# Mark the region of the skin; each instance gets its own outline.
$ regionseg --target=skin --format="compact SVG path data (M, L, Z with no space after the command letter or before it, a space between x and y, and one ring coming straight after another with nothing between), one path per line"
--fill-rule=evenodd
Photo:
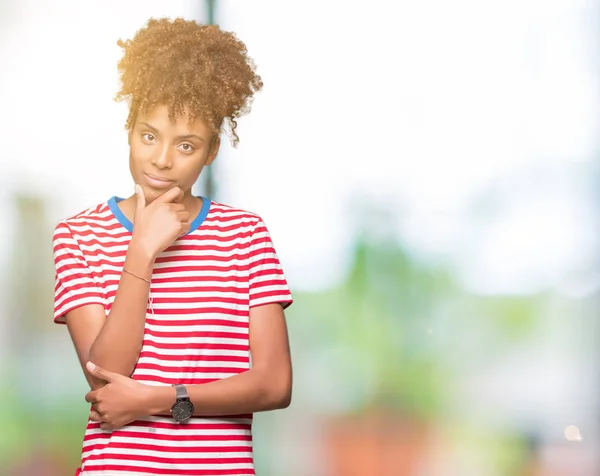
M194 416L213 416L236 415L286 408L291 403L292 371L287 331L283 309L280 304L269 304L251 309L250 316L250 346L252 354L253 365L250 370L229 378L218 380L207 384L186 386L191 400L195 408ZM148 386L116 373L107 371L90 362L88 368L95 378L106 381L107 385L99 389L88 392L85 397L86 401L92 404L93 409L90 413L90 420L101 423L101 429L108 430L118 428L138 419L151 415L168 415L176 397L174 388L169 386Z
M204 167L210 165L216 158L220 144L218 138L214 138L211 130L204 121L198 120L190 126L187 114L178 116L173 123L168 116L168 108L164 105L159 105L137 120L129 133L130 156L129 161L130 171L134 182L142 187L147 205L163 194L166 189L178 187L185 192L181 202L193 218L198 214L202 205L202 199L193 196L191 190ZM132 220L136 206L135 195L119 203L120 208L127 218ZM171 181L165 188L156 187L152 182L148 175L167 179Z
M136 184L136 193L119 203L120 210L135 225L124 268L140 276L151 277L156 256L189 229L189 223L201 210L202 200L193 196L191 190L203 168L215 160L219 146L218 138L214 138L208 125L199 119L191 125L186 114L170 121L167 106L160 105L138 119L129 133L131 175ZM89 418L100 423L105 431L117 428L148 415L168 414L175 400L175 389L170 386L148 386L131 379L141 349L149 284L124 272L108 319L101 305L83 306L68 313L66 317L67 325L85 375L92 390L84 397L93 407ZM292 370L287 329L283 308L280 304L268 304L250 309L250 349L252 356L252 369L239 375L206 384L186 386L196 409L195 416L234 415L284 408L291 402ZM155 182L160 177L165 182Z

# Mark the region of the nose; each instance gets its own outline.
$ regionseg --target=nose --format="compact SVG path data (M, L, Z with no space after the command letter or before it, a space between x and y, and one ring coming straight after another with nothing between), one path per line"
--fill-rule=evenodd
M166 146L157 151L156 155L153 156L152 163L155 166L160 169L170 169L172 166L172 156L169 147Z

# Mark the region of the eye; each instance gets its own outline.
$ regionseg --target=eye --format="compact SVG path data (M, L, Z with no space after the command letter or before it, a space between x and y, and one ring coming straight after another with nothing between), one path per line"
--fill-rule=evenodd
M155 137L150 133L145 133L141 135L145 142L153 142L155 141Z
M187 143L181 143L179 147L183 152L190 153L194 151L195 150L193 146L191 144Z

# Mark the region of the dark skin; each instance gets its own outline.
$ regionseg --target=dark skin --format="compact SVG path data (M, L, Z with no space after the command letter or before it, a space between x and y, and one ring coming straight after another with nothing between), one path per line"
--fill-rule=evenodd
M137 185L135 194L119 203L121 210L135 225L125 264L129 270L146 277L151 276L155 257L179 236L189 231L189 222L200 212L202 200L193 196L191 190L204 166L211 164L216 157L219 145L207 124L199 120L190 125L186 114L171 122L166 106L158 106L136 122L129 134L131 174ZM84 398L94 406L89 419L100 422L103 430L118 428L145 416L168 413L175 400L175 389L169 386L147 386L130 378L141 349L149 284L124 272L109 320L101 306L89 305L73 310L66 316L67 324L81 364L92 389ZM250 308L250 347L253 368L238 375L206 384L187 386L190 397L196 408L195 416L235 415L288 407L291 399L292 371L288 336L283 307L275 303Z
M219 138L215 139L211 130L203 121L197 120L190 127L186 115L177 117L175 124L169 120L167 106L161 105L137 120L129 135L130 156L129 161L130 171L134 182L142 187L144 193L146 205L148 205L170 188L178 187L185 192L181 202L192 217L196 217L202 206L202 200L192 195L192 188L204 167L210 165L216 158L219 148ZM136 197L133 195L119 203L119 207L126 217L132 221L136 205ZM165 178L170 182L158 183L151 178Z
M147 278L151 276L156 256L178 237L188 231L190 219L198 214L203 201L193 196L191 189L205 165L211 164L216 157L219 146L207 124L200 120L191 125L186 115L178 117L174 123L169 119L167 106L160 105L138 119L129 133L130 157L130 170L136 186L136 194L119 203L121 210L134 225L134 232L128 249L124 268L136 274ZM146 304L149 287L147 283L127 273L123 273L112 309L107 320L103 306L97 305L83 306L72 311L65 318L82 367L90 359L107 370L131 377L141 350L145 318ZM102 387L104 383L83 370L92 389Z

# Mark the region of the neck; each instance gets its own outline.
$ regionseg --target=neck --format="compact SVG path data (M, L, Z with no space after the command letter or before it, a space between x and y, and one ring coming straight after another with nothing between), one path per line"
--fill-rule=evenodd
M202 204L202 199L199 198L193 195L191 190L184 193L184 196L181 202L185 207L188 212L194 216L200 211Z

